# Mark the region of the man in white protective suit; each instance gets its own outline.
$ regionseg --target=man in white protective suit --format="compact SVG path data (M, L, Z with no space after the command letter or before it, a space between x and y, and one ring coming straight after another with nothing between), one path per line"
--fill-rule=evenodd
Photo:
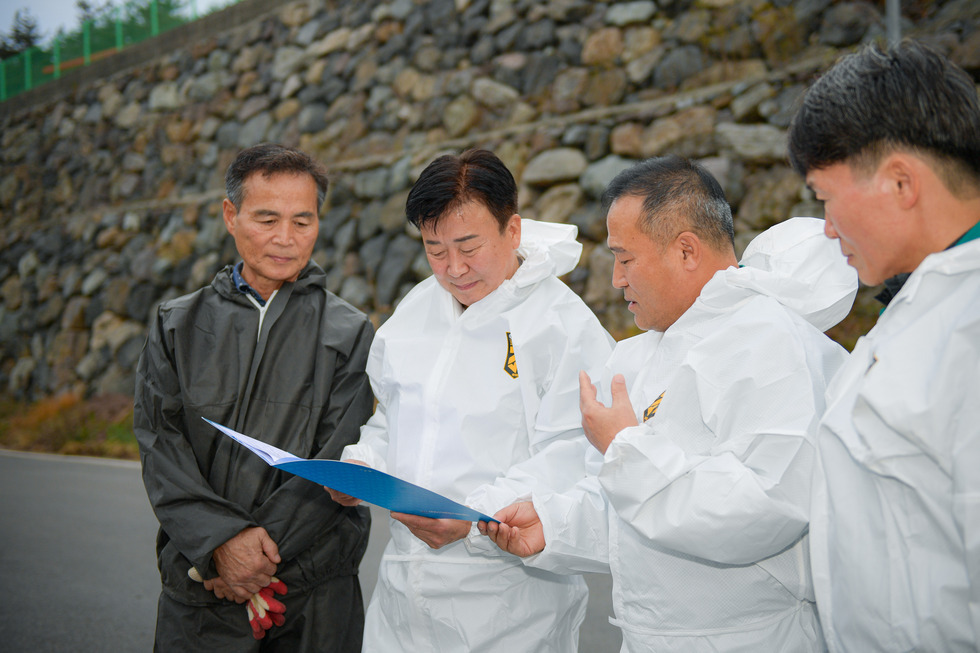
M357 444L346 447L341 459L367 464L491 514L535 490L567 489L585 475L584 456L589 447L578 416L578 369L600 369L614 343L583 301L556 277L574 269L582 249L573 226L522 220L517 211L517 188L513 177L498 157L484 149L437 157L421 174L405 202L408 220L419 228L433 276L414 288L379 329L366 365L378 403ZM529 569L482 537L473 522L392 513L391 536L379 567L379 579L366 614L364 651L516 652L575 652L588 597L584 579ZM348 506L357 501L331 490L334 499Z
M818 463L811 517L812 563L817 602L828 646L833 651L977 651L980 647L980 226L980 107L974 80L942 55L910 40L884 50L873 46L840 60L808 90L790 131L790 160L825 206L827 235L835 240L866 285L886 284L880 299L887 303L874 328L857 343L851 356L828 390L826 411L817 433Z
M647 160L618 174L605 191L609 246L616 258L612 285L622 289L642 334L619 342L598 383L600 398L587 373L581 375L581 412L586 433L593 446L589 476L568 493L533 493L533 502L516 503L494 515L505 524L480 525L501 548L526 557L525 564L552 571L610 571L613 577L614 623L623 630L623 651L749 651L822 651L823 645L808 573L806 534L814 453L810 435L823 408L825 385L847 356L845 350L821 333L848 314L858 281L835 246L823 236L822 220L795 217L764 232L746 248L740 267L734 254L732 214L719 184L701 165L675 156Z

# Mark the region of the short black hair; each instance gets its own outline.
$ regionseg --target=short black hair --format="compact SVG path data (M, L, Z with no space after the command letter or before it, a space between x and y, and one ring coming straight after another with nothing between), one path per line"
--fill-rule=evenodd
M492 152L482 149L470 149L459 155L443 155L433 160L423 171L409 193L406 203L406 215L409 222L419 228L430 223L434 230L442 216L468 202L475 201L482 203L498 222L501 233L505 229L507 222L518 210L517 187L513 176L501 160Z
M664 247L678 234L684 231L691 231L719 252L734 247L734 228L731 208L719 183L702 165L676 155L669 155L645 160L619 173L608 185L602 196L603 213L607 213L613 202L625 196L634 196L643 198L643 212L638 223L641 230Z
M941 165L937 172L952 191L965 179L980 180L980 104L973 78L943 55L922 43L906 39L885 49L875 43L841 59L807 90L789 129L789 159L795 170L805 176L808 171L846 162L865 170L873 170L886 154L896 149L905 149L932 157Z
M267 178L275 174L309 174L315 182L317 189L318 208L322 206L327 193L329 181L325 166L300 150L286 146L270 143L263 143L242 150L228 168L225 177L226 196L236 209L240 210L246 194L245 182L252 173L260 172Z

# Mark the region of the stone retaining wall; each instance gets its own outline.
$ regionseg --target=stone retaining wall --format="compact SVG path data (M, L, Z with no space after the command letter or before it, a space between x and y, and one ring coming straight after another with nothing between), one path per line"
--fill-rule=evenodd
M157 302L197 289L237 255L220 218L224 170L240 148L266 140L299 146L323 160L332 171L332 186L314 258L328 272L329 288L382 322L406 290L429 273L420 242L403 218L404 197L422 167L440 153L478 146L495 150L519 179L522 216L577 224L585 250L580 266L566 278L617 338L635 332L620 293L609 285L612 262L597 201L605 184L619 169L645 157L673 153L699 158L719 177L733 206L740 247L763 228L794 215L820 215L820 208L785 162L785 130L805 85L843 53L884 34L884 3L769 0L642 0L631 2L480 0L300 2L283 6L246 0L247 22L222 29L178 42L175 34L143 45L156 55L103 70L104 76L5 103L0 115L0 390L28 400L70 390L87 393L132 392L133 370ZM968 0L905 3L904 33L934 43L975 75L980 73L980 4ZM835 336L850 343L874 312L862 300Z

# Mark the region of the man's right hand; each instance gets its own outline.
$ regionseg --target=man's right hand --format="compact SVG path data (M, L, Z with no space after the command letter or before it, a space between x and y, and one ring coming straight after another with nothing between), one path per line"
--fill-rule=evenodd
M513 504L497 512L494 516L500 523L482 521L478 523L478 528L482 534L486 535L500 548L505 551L521 557L527 557L540 552L544 549L546 544L540 519L535 510L532 502L526 501Z
M621 430L638 425L638 421L630 400L623 374L614 375L610 387L612 398L611 406L607 407L597 400L597 391L586 371L579 371L580 389L580 409L582 416L582 426L588 440L600 453L604 454L612 441Z
M213 557L218 574L238 597L248 601L254 593L269 585L281 560L276 544L263 527L251 527L244 530L214 550Z
M246 600L234 592L233 588L229 585L219 576L210 579L202 581L205 589L214 593L217 598L229 600L242 605Z
M360 504L362 500L344 493L342 493L331 488L324 486L324 488L329 494L333 501L343 506L352 507ZM343 462L369 466L365 462L358 460L350 459Z

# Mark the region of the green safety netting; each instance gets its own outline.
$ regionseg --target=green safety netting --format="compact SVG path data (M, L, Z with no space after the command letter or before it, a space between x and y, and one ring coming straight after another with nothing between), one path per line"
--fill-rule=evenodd
M98 16L68 33L60 33L43 47L35 47L0 62L0 101L8 100L18 94L71 73L100 59L107 57L124 48L196 19L196 0L129 0L105 10ZM233 4L238 0L229 0L224 6Z

